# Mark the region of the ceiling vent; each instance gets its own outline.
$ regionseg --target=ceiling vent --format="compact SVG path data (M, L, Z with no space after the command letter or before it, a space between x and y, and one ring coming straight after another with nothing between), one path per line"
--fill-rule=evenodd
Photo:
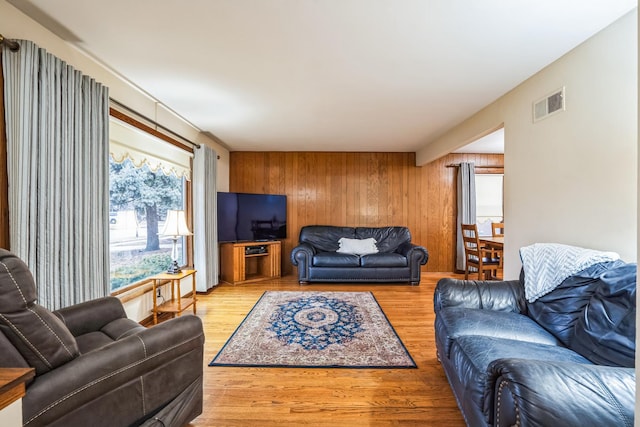
M565 88L563 87L556 90L552 93L533 103L533 121L536 122L543 119L565 110Z

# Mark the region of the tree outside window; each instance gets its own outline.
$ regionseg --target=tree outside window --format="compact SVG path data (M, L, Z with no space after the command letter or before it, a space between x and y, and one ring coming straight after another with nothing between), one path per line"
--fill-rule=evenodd
M119 164L110 157L110 250L111 264L110 279L112 291L144 279L150 276L167 270L171 263L172 239L158 235L166 218L167 209L184 209L184 179L173 175L167 175L160 169L153 172L146 163L137 168L128 158ZM182 254L183 240L178 241L180 254ZM181 255L179 263L185 258Z

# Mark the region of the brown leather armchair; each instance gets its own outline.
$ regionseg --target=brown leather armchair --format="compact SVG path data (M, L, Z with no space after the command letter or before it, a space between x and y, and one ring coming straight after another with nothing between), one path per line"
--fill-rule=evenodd
M147 329L127 317L118 298L107 297L76 305L52 312L36 304L36 292L33 278L25 264L10 252L0 249L0 367L34 367L37 374L27 387L26 395L23 399L23 425L28 426L149 426L183 426L202 412L203 350L204 338L201 320L188 314Z

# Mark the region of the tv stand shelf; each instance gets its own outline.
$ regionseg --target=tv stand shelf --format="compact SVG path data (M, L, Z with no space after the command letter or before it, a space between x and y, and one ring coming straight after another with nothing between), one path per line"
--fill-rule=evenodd
M267 256L270 254L266 253L260 253L258 254L247 254L246 253L245 258L259 257L263 256Z
M232 284L240 284L261 281L276 278L281 276L281 241L254 241L250 242L221 243L221 277L222 281Z

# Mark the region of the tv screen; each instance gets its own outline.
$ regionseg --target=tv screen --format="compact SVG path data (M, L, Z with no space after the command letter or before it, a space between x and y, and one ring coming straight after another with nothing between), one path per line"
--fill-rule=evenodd
M282 195L218 192L217 200L218 242L258 241L282 239L286 238L286 196Z

